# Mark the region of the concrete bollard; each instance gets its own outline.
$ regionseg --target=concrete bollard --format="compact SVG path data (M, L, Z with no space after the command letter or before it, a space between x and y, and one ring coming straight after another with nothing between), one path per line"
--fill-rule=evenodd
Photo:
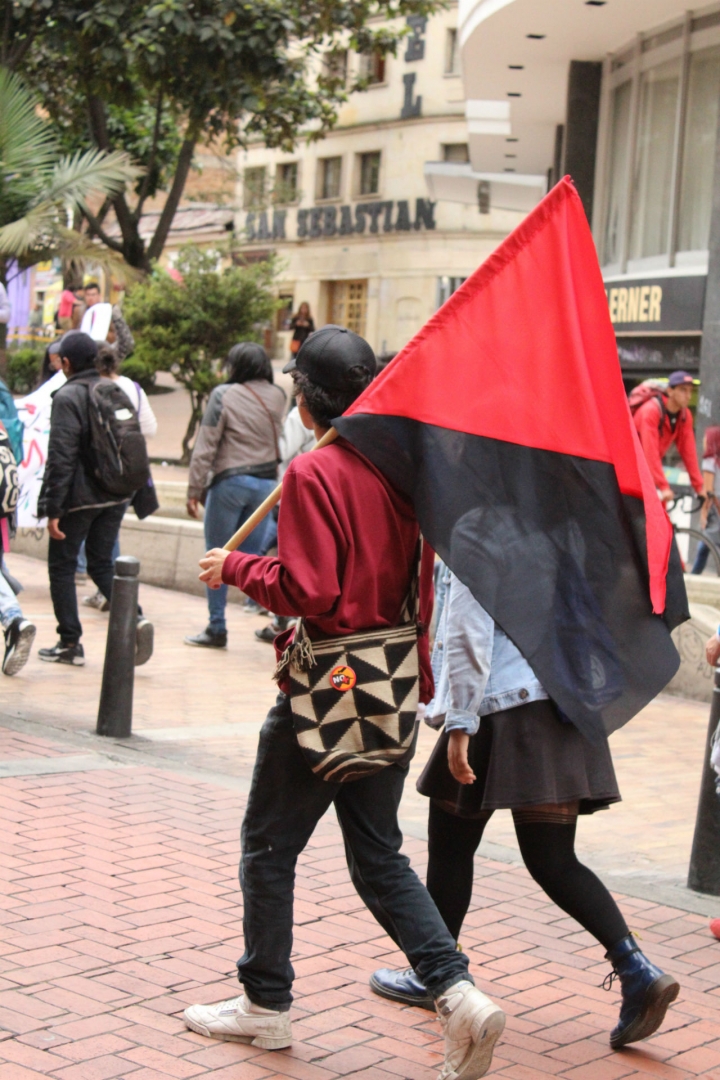
M137 624L138 618L139 560L131 556L121 556L116 560L105 657L96 733L100 735L119 738L129 737L131 733Z
M720 797L716 790L717 775L710 764L711 742L720 718L720 665L715 670L713 696L711 706L707 740L705 748L700 792L687 886L696 891L720 897Z

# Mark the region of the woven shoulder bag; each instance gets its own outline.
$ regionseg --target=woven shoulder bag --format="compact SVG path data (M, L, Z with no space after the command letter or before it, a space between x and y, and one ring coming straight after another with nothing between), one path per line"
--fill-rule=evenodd
M287 674L294 727L298 742L313 772L327 782L342 783L363 778L401 761L412 753L416 736L419 692L418 629L416 618L419 582L419 555L410 591L403 612L405 619L395 627L311 641L300 619L294 639L281 659L275 674L278 680Z

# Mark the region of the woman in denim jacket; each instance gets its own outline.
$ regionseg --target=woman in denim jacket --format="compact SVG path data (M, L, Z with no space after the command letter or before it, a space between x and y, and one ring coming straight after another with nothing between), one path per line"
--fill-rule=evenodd
M613 1049L646 1038L658 1029L680 986L648 961L640 951L610 893L592 871L578 861L574 848L578 813L592 813L620 799L607 739L599 744L590 743L570 722L564 721L520 651L456 577L443 568L447 593L439 621L433 657L437 693L425 712L426 723L444 730L418 782L418 790L430 798L428 890L456 941L471 900L475 852L494 809L511 808L520 851L528 871L551 899L602 943L622 985L620 1020L610 1036ZM393 1000L432 1008L432 1002L412 970L400 972L383 969L373 974L370 986L378 993Z

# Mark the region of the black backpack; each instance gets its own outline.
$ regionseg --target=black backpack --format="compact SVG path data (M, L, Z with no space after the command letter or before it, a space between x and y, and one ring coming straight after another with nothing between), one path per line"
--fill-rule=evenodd
M90 436L94 462L93 474L98 484L104 491L116 496L129 498L139 489L146 485L150 477L150 468L145 439L141 432L136 410L127 395L114 380L103 378L88 384L89 404Z

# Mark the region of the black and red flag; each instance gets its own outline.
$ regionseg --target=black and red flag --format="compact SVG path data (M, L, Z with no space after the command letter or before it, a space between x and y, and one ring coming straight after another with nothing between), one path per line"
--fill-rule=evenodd
M441 308L334 426L412 500L422 529L429 542L519 648L562 713L590 738L621 726L663 689L680 665L669 631L688 616L684 582L670 523L659 500L628 409L601 273L584 210L572 182L566 177Z

